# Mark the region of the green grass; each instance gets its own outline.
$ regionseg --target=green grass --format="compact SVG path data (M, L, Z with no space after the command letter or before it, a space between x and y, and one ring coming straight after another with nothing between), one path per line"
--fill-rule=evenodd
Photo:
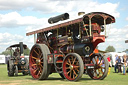
M65 79L63 79L56 73L51 74L47 80L41 80L43 81L37 80L35 80L31 77L33 76L26 75L28 76L22 76L22 74L17 74L20 76L8 77L7 72L6 65L0 65L0 85L128 85L128 73L127 75L123 75L120 73L113 73L114 71L112 67L110 74L103 80L93 80L87 75L84 74L81 79L77 82L72 82L68 81Z

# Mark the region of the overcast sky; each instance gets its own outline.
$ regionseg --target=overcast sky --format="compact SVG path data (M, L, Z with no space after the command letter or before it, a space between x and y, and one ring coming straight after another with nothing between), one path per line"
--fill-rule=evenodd
M104 43L98 45L100 50L105 50L107 46L112 45L110 46L114 46L117 52L122 51L123 51L126 49L128 49L128 42L126 45L125 40L128 40L128 4L127 6L128 0L0 0L0 53L2 52L10 45L21 42L21 41L28 45L28 46L31 50L32 45L34 44L33 35L31 36L26 36L26 34L28 31L32 31L34 29L39 29L47 25L48 25L47 19L52 16L54 16L67 12L70 14L70 17L74 17L77 16L78 12L83 11L86 13L93 12L104 12L113 15L116 19L116 23L112 24L107 30L108 34L107 32L108 37Z

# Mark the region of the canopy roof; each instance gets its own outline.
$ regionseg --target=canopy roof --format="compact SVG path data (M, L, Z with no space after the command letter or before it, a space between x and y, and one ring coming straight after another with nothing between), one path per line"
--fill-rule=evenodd
M93 13L89 13L83 16L83 19L86 24L90 23L89 22L89 18L90 18L92 23L98 23L100 25L104 25L104 18L106 22L106 24L110 24L115 22L115 18L112 16L106 13L100 12L91 12Z
M14 47L20 47L20 44L16 44L9 46L7 49ZM27 45L23 44L23 48L26 49L27 49Z
M91 23L98 23L100 25L104 25L104 18L106 22L106 24L110 24L115 22L115 18L112 16L106 13L100 12L90 12L92 13L85 14L85 15L81 17L77 17L76 19L69 19L64 21L60 23L57 23L56 25L56 23L51 26L45 27L41 29L34 31L26 33L27 36L38 33L47 31L55 29L66 26L77 23L84 21L85 24L89 24L89 19L91 19Z

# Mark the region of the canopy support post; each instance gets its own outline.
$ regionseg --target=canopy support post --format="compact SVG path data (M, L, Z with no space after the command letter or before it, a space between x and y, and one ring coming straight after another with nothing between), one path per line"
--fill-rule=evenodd
M106 19L105 17L104 21L105 33L105 38L106 36Z
M89 18L89 22L90 32L90 36L92 36L91 31L92 27L91 26L91 18Z
M34 34L34 45L36 42L36 34Z

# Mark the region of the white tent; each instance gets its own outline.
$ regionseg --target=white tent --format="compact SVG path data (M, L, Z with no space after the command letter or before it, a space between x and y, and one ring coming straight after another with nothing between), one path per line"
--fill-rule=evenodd
M0 55L0 64L5 64L5 55Z

